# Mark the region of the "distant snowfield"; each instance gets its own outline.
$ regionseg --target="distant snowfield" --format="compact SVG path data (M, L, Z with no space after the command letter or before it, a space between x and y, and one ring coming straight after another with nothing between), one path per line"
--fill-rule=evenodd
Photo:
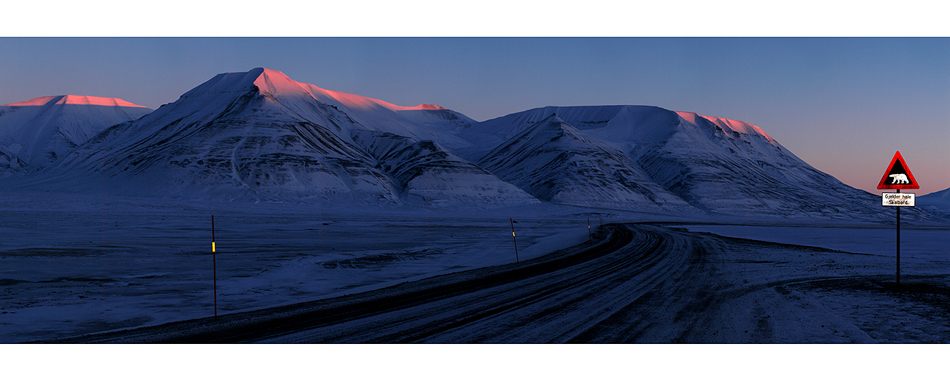
M5 194L0 200L0 340L7 343L59 338L210 316L214 314L213 265L217 266L217 298L219 314L258 309L361 292L453 272L516 261L509 217L515 220L519 260L525 260L587 241L587 219L595 229L602 223L671 222L673 227L728 236L828 248L845 252L728 243L726 251L713 253L721 265L717 281L745 292L709 310L710 325L724 328L693 338L708 342L945 342L949 332L936 305L886 291L882 284L893 280L893 224L782 223L752 221L744 225L712 225L706 220L642 215L598 209L543 204L489 210L384 208L358 211L283 204L210 203L46 194ZM950 274L950 228L938 226L905 226L902 230L902 272L908 284L930 284L941 295ZM215 214L217 255L212 263L210 215Z
M890 220L879 225L867 224L856 225L840 224L783 226L779 225L689 225L678 226L694 232L707 232L723 236L766 241L789 244L813 246L856 253L861 253L896 258L896 220ZM902 223L901 230L901 259L950 259L950 226L928 225L909 225Z

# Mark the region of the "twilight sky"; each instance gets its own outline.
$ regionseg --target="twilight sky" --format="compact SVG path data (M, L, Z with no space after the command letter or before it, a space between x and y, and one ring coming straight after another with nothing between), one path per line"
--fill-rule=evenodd
M695 38L673 37L514 38L508 37L443 38L241 37L48 38L0 37L0 105L42 96L67 94L115 97L152 108L175 101L180 95L219 73L265 67L285 72L291 79L329 89L362 95L405 106L431 102L455 110L480 121L547 105L648 105L745 121L759 126L800 158L850 185L876 193L875 188L895 151L899 150L921 186L918 195L950 188L950 38Z

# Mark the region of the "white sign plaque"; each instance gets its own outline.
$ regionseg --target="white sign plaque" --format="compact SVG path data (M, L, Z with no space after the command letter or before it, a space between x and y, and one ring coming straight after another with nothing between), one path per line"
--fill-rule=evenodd
M882 202L883 206L904 206L915 207L915 193L882 193Z

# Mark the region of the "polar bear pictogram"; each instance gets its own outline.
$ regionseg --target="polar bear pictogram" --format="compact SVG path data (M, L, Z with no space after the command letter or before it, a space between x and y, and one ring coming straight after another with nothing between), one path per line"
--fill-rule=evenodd
M910 182L906 174L892 174L888 176L892 178L891 184L909 184Z

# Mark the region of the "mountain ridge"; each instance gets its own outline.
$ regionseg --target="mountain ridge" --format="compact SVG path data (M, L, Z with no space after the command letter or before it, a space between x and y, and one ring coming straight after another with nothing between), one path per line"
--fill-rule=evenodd
M34 176L20 176L19 188L33 188L142 194L165 197L213 197L236 200L448 206L462 204L488 207L545 202L681 215L696 214L807 218L811 217L877 219L884 214L875 195L852 188L805 163L759 127L745 122L656 107L630 105L542 107L477 122L458 112L431 104L406 107L367 97L330 90L292 80L280 71L257 67L247 72L220 73L183 94L179 99L141 117L113 125L80 144ZM0 145L0 161L19 162ZM924 215L912 210L909 220Z
M147 108L118 98L102 97L78 95L58 95L54 96L43 96L24 101L1 105L0 106L15 107L42 106L55 104L64 105L68 104L77 105L90 105L111 106L130 107Z
M68 95L40 97L25 101L0 106L0 168L8 176L12 171L23 170L38 170L51 164L97 134L114 125L136 119L148 113L152 110L117 98Z
M621 152L586 135L553 113L546 118L524 129L504 142L480 159L478 163L501 178L518 186L541 200L572 205L629 209L665 214L698 211L674 195L656 185L640 168Z
M348 97L349 105L319 101L325 95L320 88L293 81L278 71L259 68L248 72L219 74L182 95L179 99L135 121L114 126L79 147L46 173L46 186L86 187L101 190L104 182L111 192L187 197L193 194L230 200L277 201L289 200L332 203L340 201L373 204L435 203L492 204L529 203L537 201L519 189L456 157L437 144L419 138L387 132L394 125L376 125L373 120L395 120L411 126L418 124L410 118L428 117L426 113L447 111L438 106L392 108L387 103L357 96ZM398 165L391 163L391 157L372 149L391 136L399 136L397 154L403 161ZM410 112L407 119L397 112Z
M712 214L743 215L764 215L778 217L808 218L812 217L877 219L885 214L875 196L862 190L855 189L812 167L790 152L760 128L747 123L727 119L705 117L694 113L676 112L653 106L568 106L538 108L511 114L474 125L460 133L472 143L460 155L467 158L483 156L487 145L497 145L541 120L554 114L587 136L619 150L645 172L650 180L696 208Z

